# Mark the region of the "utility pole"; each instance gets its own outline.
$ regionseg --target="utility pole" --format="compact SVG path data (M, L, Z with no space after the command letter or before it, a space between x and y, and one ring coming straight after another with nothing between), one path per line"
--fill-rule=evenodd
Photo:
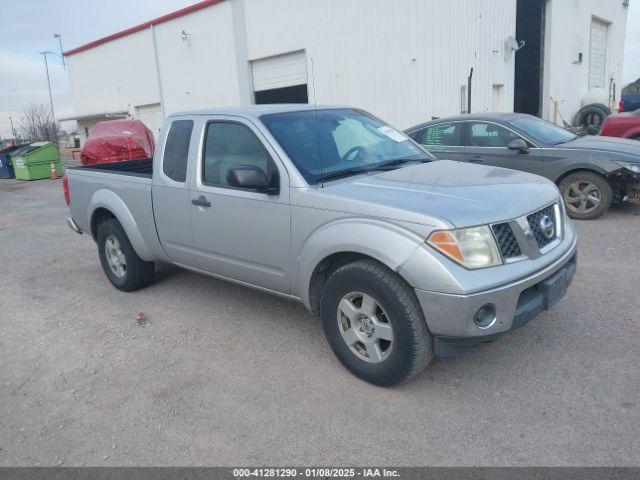
M66 71L66 65L63 48L61 38L61 34L57 33L55 33L53 37L58 39L61 62L62 65L64 70Z
M44 58L47 79L49 94L50 104L53 121L53 133L54 143L58 146L57 127L54 109L50 80L48 67L47 56L49 54L55 54L50 51L41 51L40 54L42 54Z

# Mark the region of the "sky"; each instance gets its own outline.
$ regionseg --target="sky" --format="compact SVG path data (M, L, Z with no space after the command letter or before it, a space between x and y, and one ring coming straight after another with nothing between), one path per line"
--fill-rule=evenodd
M196 0L1 0L1 10L3 19L0 31L0 137L10 136L11 130L9 116L13 118L14 127L18 128L22 110L31 103L49 103L49 98L43 56L38 52L47 50L57 53L49 56L49 69L54 106L57 119L73 115L70 86L67 73L60 62L58 42L53 33L61 33L64 50L70 49L197 2ZM640 0L632 0L629 10L625 54L624 79L625 84L640 77Z
M192 4L199 0L0 0L0 13L2 23L0 30L0 138L11 134L9 115L13 118L14 128L18 127L22 110L31 103L50 103L43 57L39 51L53 51L55 55L48 55L49 69L55 114L58 119L73 115L70 86L67 73L63 68L59 54L58 40L54 36L55 32L61 34L64 50L68 50Z

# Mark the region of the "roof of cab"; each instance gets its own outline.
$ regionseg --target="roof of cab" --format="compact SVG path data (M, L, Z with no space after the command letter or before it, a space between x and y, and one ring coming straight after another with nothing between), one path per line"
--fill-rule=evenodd
M353 108L346 106L316 106L308 104L268 104L266 105L255 105L240 107L232 107L205 109L172 113L169 117L184 116L207 115L223 115L249 117L253 118L268 114L282 113L302 111Z

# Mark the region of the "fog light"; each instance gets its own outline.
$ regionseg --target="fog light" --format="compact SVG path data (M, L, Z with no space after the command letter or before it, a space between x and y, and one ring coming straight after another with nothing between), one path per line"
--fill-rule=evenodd
M478 309L473 318L474 324L480 328L487 328L492 325L496 318L496 307L492 304L485 304L479 309Z

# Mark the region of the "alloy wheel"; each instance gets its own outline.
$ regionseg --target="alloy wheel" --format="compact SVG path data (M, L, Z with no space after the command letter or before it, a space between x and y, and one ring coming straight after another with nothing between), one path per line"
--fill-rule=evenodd
M110 269L115 276L122 279L126 274L126 260L121 248L119 240L114 236L111 235L106 238L104 246L107 263Z
M602 195L599 188L593 183L589 181L576 181L569 185L563 195L566 207L575 213L583 215L591 213L599 207L602 201Z
M380 363L387 359L393 348L393 330L389 318L380 305L372 296L359 292L351 292L344 296L339 303L337 313L338 327L343 340L354 355L365 362L372 363Z

